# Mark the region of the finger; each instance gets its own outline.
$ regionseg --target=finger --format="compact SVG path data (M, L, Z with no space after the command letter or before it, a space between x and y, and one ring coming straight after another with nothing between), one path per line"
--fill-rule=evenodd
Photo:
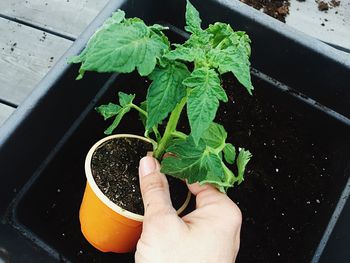
M167 212L174 210L172 206L170 196L168 183L165 175L160 172L160 166L158 162L154 157L146 156L140 160L139 172L140 182L140 187L144 205L145 211L145 216L157 213L157 214Z
M216 190L212 185L206 184L201 185L198 183L188 184L187 182L187 185L189 189L193 195L197 196L200 192L210 190L208 189L212 190Z
M182 219L188 223L198 222L198 218L203 219L204 223L210 218L220 218L221 224L233 227L238 234L238 239L242 220L242 214L238 206L225 194L221 192L213 186L208 184L200 185L198 182L193 184L188 184L188 188L196 197L196 209L191 213L187 215Z
M196 196L196 207L199 208L214 204L216 205L226 203L233 203L225 194L220 192L218 189L211 185L207 184L201 185L199 183L196 183L192 184L188 184L188 187L191 192Z

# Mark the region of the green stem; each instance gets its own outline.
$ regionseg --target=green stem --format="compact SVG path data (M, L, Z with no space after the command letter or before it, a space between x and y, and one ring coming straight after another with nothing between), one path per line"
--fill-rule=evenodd
M148 113L147 112L136 105L134 104L130 104L131 107L137 110L146 117L148 117Z
M148 118L148 114L147 112L136 105L135 104L131 104L131 107L135 109L145 116L147 118ZM156 135L157 140L159 140L160 134L156 126L155 126L151 129L153 130L155 135ZM148 137L148 133L145 133L145 137L149 138Z
M187 135L186 134L179 131L174 131L173 133L172 131L172 136L185 140L187 140L185 139L189 136Z
M218 49L222 49L223 44L227 43L227 38L222 39L218 44L217 44L215 48Z
M185 105L187 101L187 96L186 96L178 103L172 112L170 116L164 133L162 138L159 143L157 148L154 152L154 157L158 159L158 160L162 157L171 138L173 133L176 129L182 110Z

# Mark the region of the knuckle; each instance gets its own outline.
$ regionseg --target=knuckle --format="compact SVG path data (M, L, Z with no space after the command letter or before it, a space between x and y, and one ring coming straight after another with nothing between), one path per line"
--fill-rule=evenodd
M166 209L160 209L163 211L160 211L153 213L145 218L144 224L147 226L148 225L156 226L157 229L163 232L164 228L168 228L170 224L173 220L174 216L174 211L169 209L165 210Z
M242 213L238 206L228 197L226 195L225 206L225 212L226 210L229 216L227 217L230 219L231 223L235 225L236 226L240 226L242 222Z
M143 177L143 181L141 185L142 191L145 193L147 193L155 191L161 191L166 190L168 186L166 182L157 176L154 176L150 175L144 178Z

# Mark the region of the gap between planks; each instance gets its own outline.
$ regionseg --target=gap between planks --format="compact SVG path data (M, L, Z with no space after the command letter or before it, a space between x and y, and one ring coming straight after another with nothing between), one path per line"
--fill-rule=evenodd
M72 41L52 35L48 33L1 18L0 19L0 98L13 104L18 105L25 99L50 69L71 45Z
M0 104L0 126L4 123L7 118L14 112L15 108L13 108L4 104Z
M71 38L77 38L80 34L98 14L108 2L108 0L0 0L0 14L26 22L35 26L49 30Z

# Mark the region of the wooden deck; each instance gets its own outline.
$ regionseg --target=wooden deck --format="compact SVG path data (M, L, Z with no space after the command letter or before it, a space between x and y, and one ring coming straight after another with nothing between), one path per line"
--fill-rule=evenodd
M109 0L0 0L0 126L23 100L28 96L38 83L69 47L78 36L95 17Z
M86 27L96 16L103 7L107 4L108 0L0 0L0 126L23 100L28 96L38 83ZM332 9L328 13L318 11L314 1L307 6L295 0L291 0L290 14L287 18L287 25L298 28L308 34L327 42L343 46L345 48L350 49L350 7L350 0L342 0L340 6ZM325 21L328 26L319 26ZM349 54L344 54L350 60Z

